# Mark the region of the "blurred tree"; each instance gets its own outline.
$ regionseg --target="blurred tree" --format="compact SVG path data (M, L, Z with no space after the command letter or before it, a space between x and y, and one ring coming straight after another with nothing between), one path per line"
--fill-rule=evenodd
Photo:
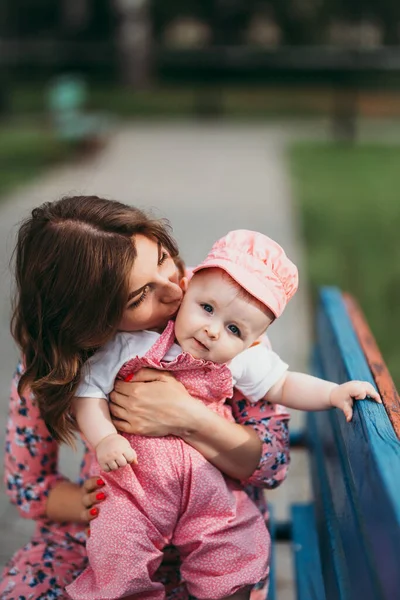
M61 0L62 21L65 28L70 31L76 31L85 28L89 19L89 5L88 0Z
M274 17L282 32L283 36L283 43L286 45L306 45L318 43L319 44L323 43L322 37L328 17L329 12L326 9L326 5L333 4L335 0L294 0L290 0L283 2L280 0L271 0L265 3L271 8Z
M394 45L399 43L400 13L400 4L398 0L381 0L380 3L375 3L378 9L378 13L377 15L383 27L384 35L384 43L390 45Z
M210 4L209 21L214 34L214 42L218 45L234 45L242 43L244 33L248 26L254 9L254 2L250 1L246 2L242 0L216 0Z
M2 8L5 12L5 32L8 37L27 37L31 38L42 37L63 39L98 40L109 41L113 36L115 29L115 14L112 0L52 0L0 0Z
M326 42L326 28L329 20L336 19L354 23L366 20L373 22L382 28L383 39L386 44L399 44L400 0L167 0L136 0L137 9L133 7L136 1L132 0L130 11L134 10L142 33L146 30L160 40L166 25L178 17L194 17L208 24L213 33L213 40L219 44L240 44L243 39L243 33L256 10L268 11L281 29L283 44L290 45L322 43ZM111 40L115 34L116 18L119 14L118 39L122 40L123 29L127 27L124 4L131 4L129 0L0 0L1 6L6 15L6 36L13 37L65 36L69 39ZM132 25L132 13L128 20Z
M7 71L6 66L1 59L0 62L0 114L7 111L8 106L8 90ZM7 5L3 3L0 3L0 40L4 37L6 32L7 12Z
M209 14L209 7L214 0L183 0L170 0L167 2L164 0L151 0L150 9L153 27L153 35L158 42L163 38L163 34L167 26L178 17L191 17L205 20L205 15Z
M137 90L146 88L150 85L152 68L151 61L151 48L152 44L151 21L149 11L149 0L114 0L114 4L117 12L120 18L117 33L117 45L119 49L120 57L119 62L122 82L132 88Z
M12 37L18 37L47 35L56 31L59 23L60 7L60 3L49 0L2 0L2 3L6 4L7 24L6 22L7 36Z
M400 9L400 3L396 0L327 0L324 4L324 10L330 13L331 18L337 17L355 25L367 22L375 23L382 31L383 44L394 45L399 43ZM363 42L360 38L360 46Z

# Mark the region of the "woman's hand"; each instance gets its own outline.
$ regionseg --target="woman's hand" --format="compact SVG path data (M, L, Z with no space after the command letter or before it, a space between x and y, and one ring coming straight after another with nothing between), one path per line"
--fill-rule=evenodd
M57 522L64 522L87 523L98 516L99 510L97 505L103 501L106 497L104 490L104 482L99 476L89 478L80 486L68 480L60 481L50 490L46 506L46 517Z
M99 477L91 477L84 481L84 482L80 489L81 495L81 521L86 523L89 522L98 516L99 512L98 504L105 500L106 496L104 489L104 481Z
M246 427L230 422L210 409L201 401L191 397L182 384L178 382L169 372L147 369L142 369L134 377L132 382L116 382L114 390L111 394L110 411L115 427L120 431L138 435L162 437L168 435L178 436L201 453L205 458L225 474L237 479L246 479L252 475L260 460L262 446L257 434L252 427Z
M111 394L109 408L114 424L118 431L133 434L155 437L163 437L169 435L183 437L195 430L203 412L208 410L200 401L191 397L183 385L176 380L170 373L151 369L141 369L130 382L116 381L114 390Z

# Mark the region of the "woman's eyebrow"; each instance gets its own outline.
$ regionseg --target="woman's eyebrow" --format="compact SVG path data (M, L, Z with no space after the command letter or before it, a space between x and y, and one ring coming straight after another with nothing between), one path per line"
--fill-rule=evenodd
M127 301L128 302L133 298L139 294L146 288L148 284L146 284L137 290L129 293Z

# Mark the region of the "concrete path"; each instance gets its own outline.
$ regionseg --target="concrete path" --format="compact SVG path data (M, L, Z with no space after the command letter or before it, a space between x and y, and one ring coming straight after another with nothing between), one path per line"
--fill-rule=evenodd
M214 240L234 228L246 228L260 230L275 238L301 268L302 256L296 211L291 200L291 192L284 161L285 143L294 134L286 128L259 125L205 124L128 125L116 135L102 154L89 162L65 167L49 174L0 203L0 269L2 285L0 291L0 392L1 396L0 413L1 443L3 439L7 413L8 389L17 354L9 335L9 300L10 278L8 272L8 262L14 243L15 225L34 206L67 194L98 194L155 210L156 214L170 218L186 264L195 264L203 258ZM309 346L305 281L300 291L282 318L271 329L271 339L275 350L295 369L306 369ZM21 520L0 489L1 563L28 538L32 524ZM305 458L294 453L289 479L280 490L269 495L279 517L285 517L287 503L293 500L300 501L308 496ZM287 548L280 547L278 553L279 600L292 600L290 566ZM73 477L77 471L77 458L64 451L63 466L65 473Z

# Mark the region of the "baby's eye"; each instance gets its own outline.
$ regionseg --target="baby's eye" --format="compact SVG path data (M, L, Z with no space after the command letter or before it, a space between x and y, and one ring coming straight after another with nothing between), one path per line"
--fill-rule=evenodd
M241 337L241 333L239 328L235 325L232 324L228 326L228 330L234 335L238 337Z
M213 308L210 304L204 303L200 305L202 306L202 308L207 312L211 314L213 312Z

